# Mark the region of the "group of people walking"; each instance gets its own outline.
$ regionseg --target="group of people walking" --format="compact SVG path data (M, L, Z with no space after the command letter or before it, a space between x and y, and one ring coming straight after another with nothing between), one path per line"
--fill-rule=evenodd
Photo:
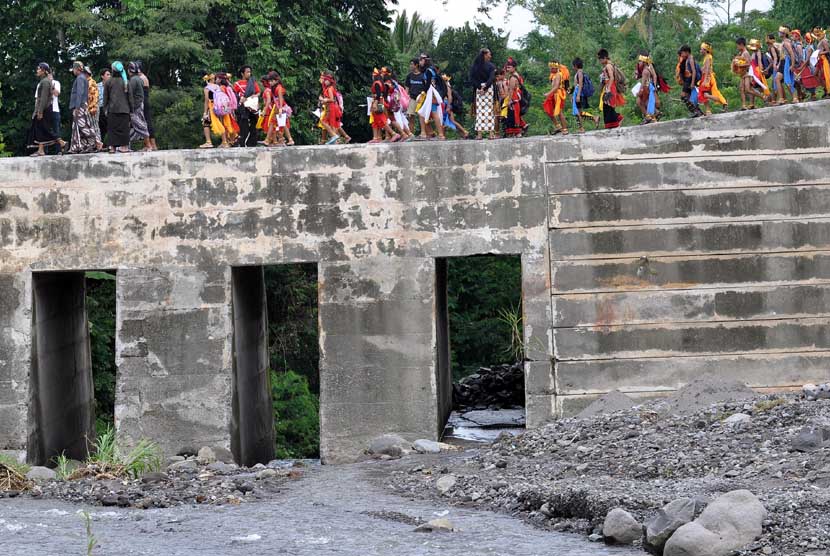
M51 147L57 146L58 152L73 154L100 152L106 150L110 152L129 152L131 142L142 141L144 151L157 150L149 101L149 80L143 71L141 61L129 62L125 68L122 62L116 61L108 68L100 72L100 82L95 82L91 68L80 61L74 61L72 67L74 81L71 89L69 107L72 117L72 130L68 145L60 136L59 97L61 93L60 82L53 75L51 67L46 63L40 63L35 71L39 80L35 94L35 105L27 145L36 151L31 156L44 156Z
M31 156L42 156L53 146L67 153L129 152L131 143L141 141L145 152L156 149L149 99L149 82L139 60L125 65L117 61L100 73L100 82L96 82L89 67L76 60L71 68L75 78L71 91L72 133L68 146L60 137L59 84L48 64L39 63L29 146L38 150ZM448 130L465 139L473 136L462 126L463 100L452 88L452 76L442 73L426 52L411 60L408 76L401 82L387 66L372 71L365 110L373 135L370 143L434 139L444 141ZM760 102L772 105L816 99L821 88L825 99L830 96L830 45L824 29L817 27L806 33L783 26L762 40L738 38L730 70L738 76L742 110L754 109ZM203 114L204 148L214 148L213 135L221 138L220 146L294 146L291 130L293 111L279 71L271 70L255 80L250 65L241 67L236 82L228 72L205 74ZM597 92L581 58L574 59L569 67L556 60L549 61L549 88L541 104L553 125L553 134L568 134L567 112L571 112L579 132L584 132L586 121L612 129L620 126L624 118L616 110L626 103L626 77L604 48L596 52L601 69L598 82L598 114L591 113L592 98ZM532 102L516 60L510 56L502 66L495 65L491 51L483 47L473 61L468 78L474 89L472 110L474 138L516 137L525 134L529 125L523 120ZM711 105L717 103L727 110L727 102L718 87L712 45L702 42L697 59L689 45L679 47L674 79L681 88L680 98L692 118L712 114ZM321 144L348 143L352 140L343 128L344 102L333 73L323 71L319 78L320 87L315 115ZM645 125L661 118L661 95L672 90L646 51L637 60L631 92Z

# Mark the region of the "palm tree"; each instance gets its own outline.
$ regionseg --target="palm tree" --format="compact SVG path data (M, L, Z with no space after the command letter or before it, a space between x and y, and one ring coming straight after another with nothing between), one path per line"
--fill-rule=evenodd
M434 48L436 31L434 20L425 20L416 12L409 18L405 9L395 18L391 33L391 38L393 46L398 54L406 58L411 58L420 52L429 51Z
M646 41L651 50L654 46L654 34L653 17L657 12L665 16L665 21L675 30L682 31L689 21L699 18L699 11L696 7L682 4L667 0L627 0L627 4L637 9L620 27L621 33L627 33L634 30Z

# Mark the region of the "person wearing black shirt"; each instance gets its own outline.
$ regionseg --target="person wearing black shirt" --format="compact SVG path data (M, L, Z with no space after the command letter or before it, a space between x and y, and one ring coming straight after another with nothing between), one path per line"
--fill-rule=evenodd
M404 82L410 97L410 102L407 111L407 116L409 120L410 128L414 133L415 130L415 123L417 112L417 102L418 96L426 91L426 77L421 71L419 65L419 61L416 57L410 60L410 71ZM421 129L423 129L423 124L421 124Z
M433 96L430 114L430 122L426 122L424 118L421 118L421 139L427 139L434 135L441 140L445 140L441 109L442 100L446 95L446 89L443 80L432 62L428 54L422 53L419 58L419 67L425 78L425 91L429 92L430 87L433 87L438 94ZM434 132L430 126L434 124L435 128Z
M482 48L474 61L470 71L470 81L476 88L474 105L476 138L481 139L484 132L488 132L490 140L495 138L494 86L496 66L491 62L492 54L488 48Z

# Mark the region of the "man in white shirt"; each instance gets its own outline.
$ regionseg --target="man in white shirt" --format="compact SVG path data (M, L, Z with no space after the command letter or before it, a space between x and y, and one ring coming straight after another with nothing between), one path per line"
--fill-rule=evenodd
M61 84L57 79L53 79L52 100L52 108L53 112L52 114L53 120L52 125L55 136L60 137L61 133L61 121L59 103L59 96L61 92ZM56 146L56 153L60 153L60 146Z

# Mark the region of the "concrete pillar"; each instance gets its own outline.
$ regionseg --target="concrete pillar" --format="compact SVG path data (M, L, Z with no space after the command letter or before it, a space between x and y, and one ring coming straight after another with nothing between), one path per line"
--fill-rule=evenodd
M275 456L273 409L269 376L267 307L263 267L257 266L232 268L232 287L234 339L232 449L236 460L242 465L251 466L257 463L269 463Z
M27 439L27 423L32 331L31 306L31 273L25 271L14 274L0 274L0 452L10 453L14 458L22 458L25 454Z
M28 462L43 466L62 453L72 459L85 460L88 454L88 444L95 436L94 394L89 334L85 298L86 293L84 271L39 273L33 275L33 317L34 340L30 380Z
M522 301L525 350L525 387L526 423L529 428L536 427L556 417L558 412L557 405L555 370L555 362L553 358L552 331L553 324L551 294L550 265L547 248L539 251L522 253Z
M204 265L192 267L183 266L141 269L119 268L117 274L116 360L118 368L116 389L115 418L119 440L129 447L143 437L157 442L166 454L174 454L186 448L195 450L204 445L230 448L232 409L232 329L230 294L230 268L206 259Z
M412 440L419 438L437 439L439 435L439 397L445 396L437 381L437 351L435 298L436 270L434 258L378 257L359 260L321 263L319 300L321 363L321 457L325 463L342 463L357 460L372 438L387 433L396 433Z
M438 419L437 424L439 436L441 434L452 410L453 403L452 396L452 377L450 343L451 333L449 323L448 296L448 262L446 258L435 259L435 314L436 336L436 379L438 399Z

